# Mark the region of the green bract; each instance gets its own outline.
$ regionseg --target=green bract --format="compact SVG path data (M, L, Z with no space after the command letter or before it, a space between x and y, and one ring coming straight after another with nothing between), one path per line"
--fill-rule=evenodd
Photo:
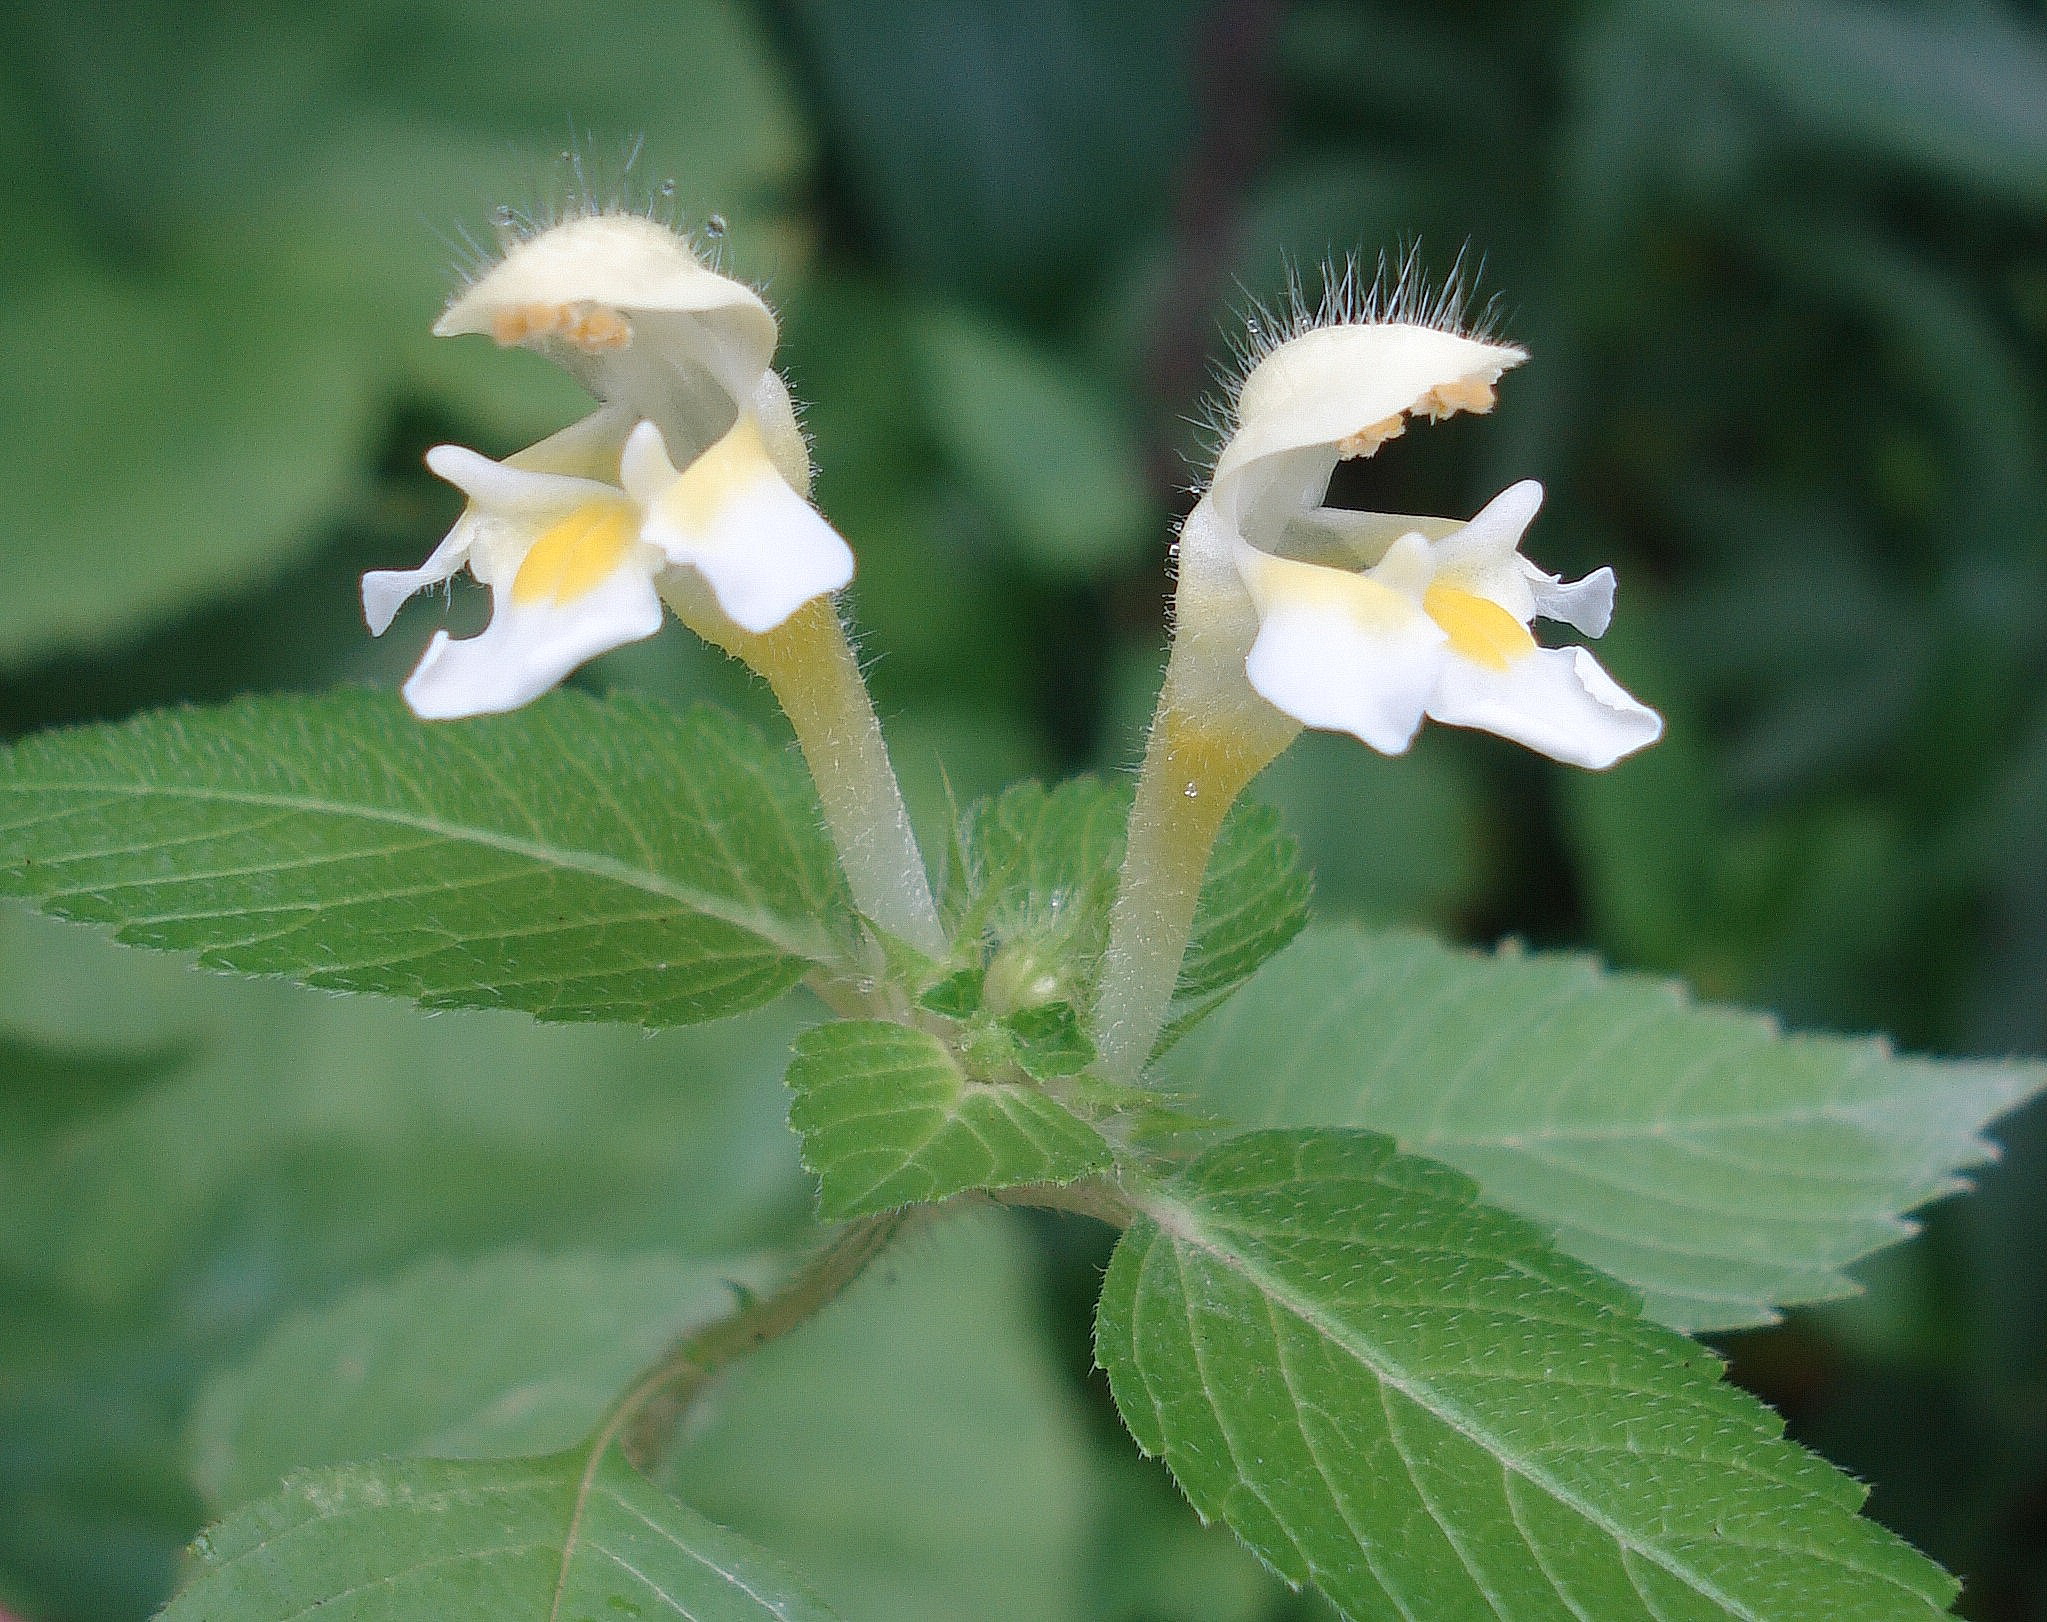
M787 1082L795 1095L789 1120L802 1139L805 1162L820 1179L821 1209L828 1217L848 1217L983 1188L1068 1182L1112 1167L1112 1151L1093 1129L1051 1096L1022 1077L977 1078L936 1035L884 1021L834 1023L812 1030L799 1039Z

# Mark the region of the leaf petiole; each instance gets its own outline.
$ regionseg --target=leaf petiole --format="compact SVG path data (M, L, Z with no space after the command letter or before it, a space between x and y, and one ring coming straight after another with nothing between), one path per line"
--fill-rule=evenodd
M641 1376L613 1408L593 1441L591 1457L599 1460L613 1442L620 1442L631 1461L644 1470L657 1463L684 1413L703 1387L732 1363L798 1327L843 1292L893 1239L922 1218L927 1208L912 1207L859 1219L845 1225L779 1288L746 1300L732 1313L684 1336Z

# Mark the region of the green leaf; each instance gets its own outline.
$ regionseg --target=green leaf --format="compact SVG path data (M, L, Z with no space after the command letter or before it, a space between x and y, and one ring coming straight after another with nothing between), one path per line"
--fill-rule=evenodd
M1145 1452L1161 1454L1200 1513L1225 1520L1286 1578L1316 1583L1350 1617L1671 1619L1708 1617L1885 1622L1942 1615L1957 1585L1900 1541L1855 1513L1865 1489L1781 1438L1781 1420L1721 1378L1711 1352L1638 1318L1620 1286L1552 1249L1526 1224L1476 1204L1469 1181L1369 1133L1258 1132L1219 1146L1153 1194L1115 1252L1099 1308L1097 1351L1123 1416Z
M1333 929L1312 932L1168 1060L1168 1076L1214 1109L1249 1126L1360 1126L1392 1134L1406 1150L1447 1161L1479 1180L1490 1199L1553 1230L1561 1247L1637 1288L1651 1317L1690 1331L1771 1322L1778 1307L1851 1292L1847 1264L1914 1231L1899 1214L1961 1186L1956 1172L1995 1154L1978 1133L1988 1119L2039 1090L2047 1074L2040 1066L1898 1058L1882 1041L1785 1034L1767 1017L1693 1004L1675 984L1603 972L1589 959L1561 954L1478 956L1415 937Z
M1101 950L1130 806L1130 792L1083 776L1048 789L1037 783L1017 784L998 796L974 804L962 815L954 857L947 874L946 907L960 935L986 933L998 942L1042 936L1070 937L1083 952Z
M804 1161L819 1177L823 1214L839 1218L938 1200L969 1189L1074 1180L1110 1166L1111 1151L1094 1129L1033 1084L972 1079L943 1041L930 1033L883 1021L844 1021L816 1027L800 1036L787 1081L794 1095L789 1120L802 1139Z
M1042 1082L1081 1074L1096 1060L1097 1050L1081 1025L1080 1014L1064 1000L1027 1007L1005 1016L999 1024L1010 1040L1015 1061L1025 1073Z
M1094 1416L1084 1407L1071 1343L1051 1333L1042 1299L1045 1257L1016 1214L981 1209L952 1216L897 1247L819 1318L735 1366L693 1418L663 1482L707 1514L789 1559L848 1622L959 1622L970 1617L1031 1622L1097 1622L1086 1596L1088 1551L1100 1521L1094 1493Z
M918 999L919 1007L955 1020L967 1020L982 1008L983 971L977 967L956 971L943 977L924 991Z
M1084 1001L1106 936L1131 800L1131 787L1082 776L1048 790L1035 783L1020 784L964 813L948 880L945 908L962 936L982 935L998 947L1017 941L1037 948L1039 961L1059 965L1058 988L1069 1001ZM1181 1028L1204 1013L1305 927L1310 880L1298 862L1298 847L1269 808L1245 802L1227 818L1211 859L1177 989L1174 1018Z
M276 1327L248 1359L212 1380L191 1421L193 1475L215 1505L234 1505L271 1490L291 1469L385 1456L500 1457L552 1452L591 1433L620 1392L672 1342L734 1305L726 1271L662 1256L538 1255L514 1251L463 1263L434 1259Z
M1298 848L1271 807L1245 802L1230 815L1215 845L1194 920L1191 939L1175 993L1183 1002L1213 998L1242 982L1298 935L1307 922L1310 879L1298 863Z
M932 432L1032 562L1050 573L1085 574L1131 563L1142 550L1155 518L1142 478L1142 451L1129 425L1088 377L1034 347L1029 338L964 310L923 308L912 317L910 337L921 371Z
M746 726L703 707L679 714L646 701L556 693L513 715L453 724L420 724L392 699L351 691L326 697L262 699L32 737L0 755L0 887L66 917L115 925L124 942L197 952L210 967L292 976L319 987L404 994L432 1007L512 1007L550 1019L615 1019L654 1027L705 1019L768 1001L838 951L846 916L833 861L799 765Z
M612 1452L593 1462L580 1452L539 1459L483 1462L402 1461L341 1467L297 1476L281 1493L235 1515L198 1542L199 1576L161 1613L161 1622L289 1622L314 1610L333 1622L432 1617L437 1622L499 1622L510 1616L600 1622L616 1617L712 1622L768 1617L780 1622L827 1622L831 1614L801 1591L766 1555L650 1486Z

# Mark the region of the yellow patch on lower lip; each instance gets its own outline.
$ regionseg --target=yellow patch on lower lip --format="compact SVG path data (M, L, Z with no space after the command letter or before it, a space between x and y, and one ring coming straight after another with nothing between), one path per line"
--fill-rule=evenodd
M1447 635L1452 649L1466 658L1493 670L1503 670L1538 648L1528 629L1510 612L1489 599L1454 587L1439 585L1430 586L1423 596L1423 609Z
M660 499L660 514L689 536L700 539L710 532L724 508L765 476L778 478L769 459L759 430L750 416L742 413L730 431L696 459Z
M630 507L615 503L596 503L577 509L542 533L522 561L512 584L513 603L525 605L549 601L562 606L586 595L615 571L637 536L637 525Z
M1391 635L1415 617L1413 599L1379 581L1342 569L1258 554L1252 565L1261 612L1286 608L1336 609L1362 630Z

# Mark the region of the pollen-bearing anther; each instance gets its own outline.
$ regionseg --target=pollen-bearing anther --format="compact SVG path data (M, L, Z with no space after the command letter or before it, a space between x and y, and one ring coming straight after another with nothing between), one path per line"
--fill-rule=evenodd
M615 308L584 301L570 303L511 305L496 312L491 319L491 335L500 346L513 346L538 338L557 337L588 352L622 349L632 341L632 327L626 317Z
M1364 426L1336 443L1337 454L1345 460L1371 456L1386 441L1399 437L1405 432L1405 419L1403 413L1397 413Z
M1436 385L1428 391L1414 409L1436 421L1461 412L1485 414L1492 410L1496 402L1496 390L1492 384L1475 379L1460 379Z

